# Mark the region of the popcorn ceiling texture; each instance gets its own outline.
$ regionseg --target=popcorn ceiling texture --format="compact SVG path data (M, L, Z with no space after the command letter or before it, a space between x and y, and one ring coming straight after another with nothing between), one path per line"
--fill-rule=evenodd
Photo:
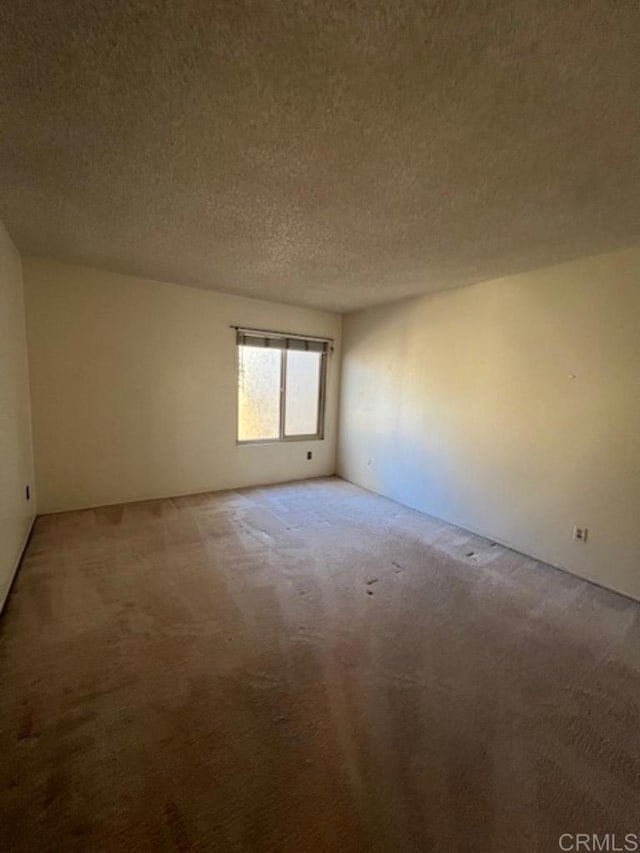
M0 43L0 214L22 252L94 265L121 272L309 306L345 310L525 270L637 243L640 232L640 4L635 0L528 0L388 2L357 0L268 1L116 0L24 1L4 4Z

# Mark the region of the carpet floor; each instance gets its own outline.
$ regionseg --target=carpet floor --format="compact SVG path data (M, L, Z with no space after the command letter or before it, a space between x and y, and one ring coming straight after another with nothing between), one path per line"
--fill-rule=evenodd
M0 624L0 848L13 851L363 851L468 853L557 851L562 833L640 833L640 605L465 532L334 478L293 484L162 500L40 517Z

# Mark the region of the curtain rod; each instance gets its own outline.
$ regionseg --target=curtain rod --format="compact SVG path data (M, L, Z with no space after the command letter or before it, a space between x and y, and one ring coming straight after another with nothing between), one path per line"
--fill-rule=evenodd
M280 338L289 338L303 340L315 341L333 343L334 339L330 337L322 337L310 335L303 335L262 329L258 329L234 325L230 325L231 328L237 331Z

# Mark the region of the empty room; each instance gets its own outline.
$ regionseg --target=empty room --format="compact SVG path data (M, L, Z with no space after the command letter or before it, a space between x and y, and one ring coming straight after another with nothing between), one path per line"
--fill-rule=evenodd
M433 0L145 0L104 2L17 0L3 4L0 43L0 849L10 851L214 851L218 853L524 853L640 850L640 4L635 0L527 0L444 3Z

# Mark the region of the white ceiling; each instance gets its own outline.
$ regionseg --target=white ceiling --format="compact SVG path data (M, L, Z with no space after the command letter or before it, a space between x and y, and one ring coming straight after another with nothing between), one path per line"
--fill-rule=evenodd
M0 34L0 215L24 253L75 261L123 272L297 304L347 310L640 243L640 2L601 0L434 0L422 2L347 0L66 0L18 0L5 6Z

